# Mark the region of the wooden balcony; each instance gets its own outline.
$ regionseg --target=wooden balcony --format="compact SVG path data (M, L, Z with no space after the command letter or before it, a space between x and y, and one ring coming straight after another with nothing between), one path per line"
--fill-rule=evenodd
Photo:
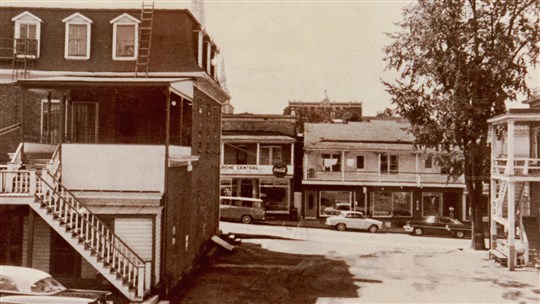
M523 180L529 180L533 181L540 180L540 159L536 158L514 158L513 165L511 167L508 158L495 158L492 162L492 174L495 176L511 176L516 177Z
M375 184L380 183L400 185L406 184L409 185L417 185L419 186L428 184L447 185L452 185L463 186L464 182L463 178L461 177L456 180L450 179L445 174L431 173L406 172L390 173L386 173L375 171L346 171L342 172L338 171L325 171L307 170L304 175L304 181L313 182L315 181L320 182L344 182L371 183Z

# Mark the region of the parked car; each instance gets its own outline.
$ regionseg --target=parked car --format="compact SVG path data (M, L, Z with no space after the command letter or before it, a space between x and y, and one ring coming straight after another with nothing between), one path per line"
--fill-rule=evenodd
M349 211L345 211L338 215L329 217L326 220L326 225L333 227L339 231L343 231L347 229L355 229L366 230L372 233L375 233L382 229L383 223L380 221L368 218L365 217L362 212Z
M29 304L33 303L44 304L98 304L99 300L95 299L85 298L63 297L57 296L41 296L16 295L12 296L4 296L0 297L0 304Z
M243 223L248 224L254 221L264 221L265 219L266 212L261 199L253 198L238 197L222 196L220 199L220 219L237 220L241 221Z
M65 301L56 303L72 303L67 300L77 298L91 301L82 303L112 304L111 295L110 291L89 290L77 289L69 289L65 287L47 273L43 271L31 268L14 266L8 266L0 265L0 297L21 295L30 296L41 296L44 302L47 297L66 298ZM19 298L20 302L27 298ZM31 302L21 302L24 303L33 303Z
M448 217L436 216L426 216L420 220L416 220L408 221L404 228L408 232L414 235L421 236L419 235L430 234L447 235L459 238L463 238L471 235L471 226L463 223L456 219Z

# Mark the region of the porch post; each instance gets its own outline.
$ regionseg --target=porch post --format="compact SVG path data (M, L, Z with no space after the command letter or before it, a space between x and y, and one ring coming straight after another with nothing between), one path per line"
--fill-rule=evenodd
M60 102L60 110L59 108L60 114L60 123L59 125L60 137L58 142L60 146L63 143L65 131L65 118L66 120L65 114L65 110L66 100L67 98L65 93L63 93ZM60 158L61 160L61 156L60 154Z
M419 162L419 155L417 152L415 155L415 164L416 178L417 186L420 186L421 181L420 178Z
M490 249L496 249L497 245L497 224L494 218L495 213L494 208L494 204L497 197L497 193L496 188L497 184L495 179L493 178L494 170L493 170L496 163L496 142L497 140L494 125L490 123L488 132L491 136L491 141L490 150L491 154L490 163L490 171L492 175L490 182L490 206L489 204L490 212Z
M224 144L225 143L221 142L220 147L220 165L224 165Z
M508 184L507 203L508 201L508 228L507 226L508 232L508 260L507 265L509 270L512 271L515 269L516 260L515 239L515 181L509 181Z
M514 132L514 121L509 121L508 124L507 137L508 141L507 150L507 171L506 175L510 175L511 176L515 175L514 168L514 147L515 143Z
M293 167L293 171L294 171L294 160L295 162L294 155L295 152L294 147L294 143L291 143L291 166ZM293 173L294 173L294 172L290 172Z
M183 114L184 102L184 98L182 97L180 97L180 106L179 125L180 123L179 130L179 145L182 146L183 144Z
M490 180L490 206L489 204L490 212L490 249L496 249L497 245L497 224L494 218L495 213L494 206L495 200L497 199L496 194L496 188L497 184L495 179L492 177Z
M345 181L345 151L342 151L341 154L341 180L344 181Z
M51 137L52 115L52 93L49 89L47 96L47 124L46 143L52 144L53 142ZM41 139L40 142L42 142Z
M260 143L257 143L256 148L256 165L258 166L260 163Z
M381 180L381 153L378 153L378 182L382 181Z

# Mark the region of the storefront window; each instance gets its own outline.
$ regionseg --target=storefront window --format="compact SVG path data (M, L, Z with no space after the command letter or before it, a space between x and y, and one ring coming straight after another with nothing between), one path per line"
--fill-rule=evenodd
M422 215L425 216L435 215L438 216L442 216L442 193L434 193L436 192L431 193L427 192L429 193L423 193L422 198Z
M350 210L352 199L352 192L348 191L320 191L320 216L329 216L338 214L342 211Z
M221 180L220 191L220 195L223 196L232 196L232 180L230 179L223 179Z
M408 217L412 216L412 193L408 192L391 192L375 191L372 196L373 216L404 216Z
M262 179L260 182L260 197L263 201L265 207L268 212L289 212L289 180L272 180L270 179L266 180Z

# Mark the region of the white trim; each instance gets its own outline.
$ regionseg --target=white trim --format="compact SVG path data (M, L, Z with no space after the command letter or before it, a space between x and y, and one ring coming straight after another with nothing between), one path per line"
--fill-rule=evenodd
M11 19L11 20L15 22L14 29L14 39L15 37L14 46L14 52L16 52L16 39L19 39L21 33L20 28L22 24L29 25L36 25L36 41L37 39L36 48L36 56L30 55L17 55L17 57L39 58L40 54L40 43L41 27L41 23L43 23L43 20L27 11L26 11Z
M64 58L68 60L86 60L90 59L91 31L91 23L93 22L89 21L91 22L66 22L65 27L65 39ZM77 56L69 55L69 26L71 26L72 25L85 25L87 30L86 43L86 55L84 56ZM68 18L64 19L65 20Z
M40 136L43 138L45 134L44 133L45 129L44 131L45 124L44 126L44 105L48 103L48 99L41 99L41 103L40 122ZM61 100L57 99L51 99L51 105L54 104L59 104ZM51 116L51 113L46 113L49 115L49 120ZM61 134L63 130L62 129L59 125Z
M127 77L132 78L136 74L133 72L93 72L71 71L54 71L32 70L32 75L47 76L64 76L69 77L69 76L92 77ZM186 77L199 78L206 78L206 73L201 71L197 71L193 72L150 72L148 77L173 77L182 78ZM0 75L7 75L11 80L12 69L0 69ZM144 82L144 78L140 78L139 80Z
M85 20L83 21L77 21L80 23L93 23L93 21L85 16L77 12L63 19L62 22L65 23L70 22L70 20L78 18Z
M126 13L125 13L110 21L111 24L113 24L112 59L116 61L133 61L137 59L138 55L139 37L138 38L139 32L139 27L140 21ZM117 33L117 29L118 25L126 25L134 27L134 47L133 56L126 57L122 56L117 56L116 53L117 47L116 43Z

